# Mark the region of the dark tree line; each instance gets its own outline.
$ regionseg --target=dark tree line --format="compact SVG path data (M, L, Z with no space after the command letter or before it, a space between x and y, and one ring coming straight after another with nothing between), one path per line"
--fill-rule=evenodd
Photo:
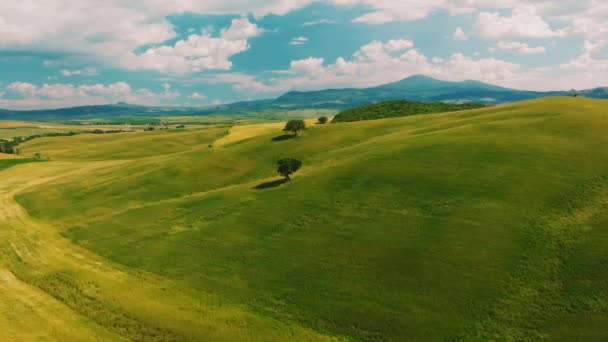
M71 132L60 132L40 134L22 137L15 137L11 140L0 139L0 153L11 154L19 154L19 150L17 146L28 141L39 138L50 137L75 136L74 135L87 133L90 134L103 134L118 133L125 132L122 130L104 130L97 129L90 131L85 131L78 133L70 131Z

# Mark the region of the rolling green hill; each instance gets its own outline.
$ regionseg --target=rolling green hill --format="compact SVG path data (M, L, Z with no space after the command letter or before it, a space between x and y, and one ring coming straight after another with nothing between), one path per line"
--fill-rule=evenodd
M22 145L22 156L37 153L51 157L51 162L17 165L0 172L0 304L0 338L6 339L28 333L31 338L77 339L190 340L530 340L599 341L608 339L608 205L608 101L562 97L535 100L477 110L328 125L312 125L295 139L272 139L282 134L280 124L198 129L36 139ZM303 168L288 183L277 186L276 160L290 156L303 160Z

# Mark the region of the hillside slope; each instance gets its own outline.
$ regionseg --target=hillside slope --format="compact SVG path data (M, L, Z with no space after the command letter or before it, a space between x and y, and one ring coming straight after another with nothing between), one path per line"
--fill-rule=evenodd
M296 139L272 140L282 134L276 124L255 127L256 135L244 134L241 127L226 132L239 134L235 139L214 128L175 132L147 132L116 134L97 141L87 136L36 139L22 146L22 155L41 153L53 161L16 166L0 172L0 225L11 230L3 230L0 269L17 277L65 320L47 323L64 327L83 324L82 334L103 330L107 334L149 339L198 338L261 340L275 339L316 340L331 337L370 340L606 340L608 320L608 207L608 102L578 98L548 98L479 110L329 125L312 125ZM275 162L283 156L302 159L304 168L288 183L276 187ZM10 288L0 298L11 297Z

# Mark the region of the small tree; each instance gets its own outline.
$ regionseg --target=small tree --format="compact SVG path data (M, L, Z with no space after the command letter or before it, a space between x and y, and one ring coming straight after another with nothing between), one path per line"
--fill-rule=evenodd
M324 116L318 118L318 123L320 124L324 124L328 122L328 118Z
M290 175L291 175L296 172L301 168L302 164L302 162L298 160L291 158L285 158L278 161L278 167L277 172L282 175L285 179L287 181L291 180L290 179Z
M302 120L290 120L286 125L283 131L288 132L293 132L295 136L297 136L299 131L303 130L307 127L306 126L305 122Z

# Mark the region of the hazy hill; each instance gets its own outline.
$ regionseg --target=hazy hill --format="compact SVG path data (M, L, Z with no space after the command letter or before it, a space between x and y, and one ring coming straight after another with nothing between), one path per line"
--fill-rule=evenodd
M510 89L475 81L452 82L439 80L424 76L416 75L397 82L369 88L329 89L317 91L291 91L275 99L237 102L223 105L196 108L178 107L148 107L123 104L79 107L49 110L17 111L0 111L0 119L41 120L61 120L70 119L145 116L189 115L232 114L241 115L253 112L271 111L280 112L307 109L331 109L342 110L378 102L393 100L403 100L423 102L436 102L498 104L551 96L569 95L570 91L539 92ZM580 95L595 98L608 98L608 87L577 91Z
M549 96L568 95L567 91L545 92L538 92L517 90L500 87L476 81L451 82L438 80L426 76L416 75L400 81L376 87L363 89L336 89L308 92L290 92L278 98L276 102L289 103L309 103L319 106L351 107L375 102L404 99L411 101L434 102L438 101L459 103L474 102L489 104L493 104L518 101Z

